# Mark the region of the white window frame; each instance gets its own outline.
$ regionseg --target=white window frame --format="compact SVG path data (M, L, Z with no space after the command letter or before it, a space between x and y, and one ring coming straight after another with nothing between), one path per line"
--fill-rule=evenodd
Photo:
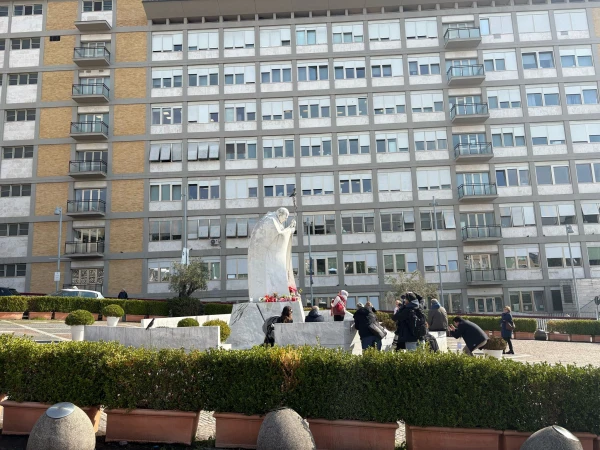
M265 198L286 197L293 193L296 187L296 179L294 175L286 176L282 175L280 176L265 176L263 179L263 194ZM271 188L271 193L269 196L267 193L267 188Z
M370 251L343 251L344 274L349 275L363 275L376 274L378 273L377 260L377 250ZM346 270L351 267L351 271ZM352 265L348 266L348 264Z
M189 66L188 69L188 87L198 87L219 86L219 66Z
M571 243L571 252L567 243L559 243L545 244L546 258L546 263L549 270L556 268L567 268L571 267L571 254L573 257L573 267L582 267L582 256L581 247L579 242ZM549 259L557 259L560 257L562 260L562 266L550 266ZM555 255L557 256L550 256Z
M242 85L256 84L255 64L239 64L237 65L224 65L224 82L225 86ZM229 79L233 82L228 82Z
M334 195L334 178L333 173L320 173L318 174L301 174L301 182L302 196Z
M412 192L412 175L410 169L379 169L377 173L378 187L378 192Z
M255 33L254 28L244 28L240 29L224 29L224 50L255 49Z
M591 121L587 122L570 122L571 132L571 138L573 143L595 143L600 142L600 121ZM583 141L583 136L588 137Z
M248 122L256 122L256 101L248 102L229 102L225 101L225 123ZM240 115L242 107L243 109L242 115Z
M439 75L441 74L441 69L440 58L439 54L433 54L429 55L420 55L408 56L409 76L416 76ZM412 68L416 63L416 72L415 74Z
M231 178L231 177L226 179L226 200L237 199L245 199L258 198L258 177L251 177ZM232 191L235 186L235 192Z
M327 44L327 24L311 24L309 25L296 25L296 46L322 45ZM314 44L309 43L309 36L313 36L314 34L315 40ZM300 37L301 33L305 38Z
M489 109L517 109L522 107L520 88L516 87L504 87L502 88L488 89L487 94Z
M221 198L220 178L213 179L203 178L201 179L189 179L187 187L188 200L201 201L216 200ZM191 192L195 189L195 193ZM205 195L202 195L204 191Z
M183 77L182 75L183 71L181 67L173 68L164 68L152 68L152 89L173 88L179 88L183 86ZM159 80L159 86L155 86L155 80Z
M413 113L421 113L444 112L444 100L442 91L419 91L415 92L411 92L411 108Z
M521 164L519 165L512 165L508 166L502 165L496 165L495 169L496 173L496 183L498 187L511 187L530 186L531 182L529 170L529 166L526 164ZM504 180L506 180L506 184L502 185L500 184L498 176L498 172L503 172ZM516 171L517 184L511 184L511 178ZM526 171L526 175L524 174Z
M526 86L526 92L527 104L529 108L541 107L554 106L560 106L560 91L558 85L540 85L536 86ZM542 105L529 105L529 95L540 95L542 100ZM548 99L548 95L556 96L558 100L558 104L547 104Z
M586 10L584 9L579 10L569 9L571 10L554 11L554 19L557 33L565 32L576 31L588 31L588 26Z
M332 24L332 44L364 43L364 31L362 22L356 23Z
M372 58L370 59L371 71L371 78L382 78L403 77L403 60L401 56L392 56L390 57L384 57Z
M347 155L370 154L370 136L367 132L367 134L345 135L338 134L337 138L338 146L338 155Z
M150 146L149 161L152 163L157 163L182 162L182 142L180 141L171 142L161 141L150 142Z
M370 42L376 42L399 41L401 40L400 20L389 20L387 21L372 21L368 22L369 38Z
M150 181L150 202L162 202L181 201L182 185L181 181L166 181L160 180L162 181ZM153 194L158 189L158 200L152 200ZM169 187L167 196L165 196L165 186Z
M269 121L292 120L294 107L293 104L293 99L263 99L261 103L261 111L262 121Z
M500 224L502 228L518 228L536 225L535 213L533 204L526 203L522 204L503 204L499 205L501 221ZM510 217L511 222L509 227L505 227L501 217ZM510 214L503 214L507 212Z
M318 97L310 98L306 97L302 97L298 99L299 117L301 119L310 119L331 118L331 110L330 97ZM315 106L317 109L318 115L314 116L312 115L315 111ZM303 118L303 111L305 111L307 116Z
M246 256L226 256L226 272L227 280L248 280L248 262Z
M372 177L371 171L362 173L358 172L348 173L340 172L339 177L339 191L340 195L351 195L356 194L371 193L373 192ZM347 183L348 188L348 192L343 192L345 183Z
M376 144L375 151L378 153L403 153L409 151L409 142L408 131L401 131L394 133L390 133L380 132L375 134L375 140ZM383 151L380 151L381 147L383 143Z
M152 115L152 125L178 125L182 124L182 105L151 105ZM158 112L160 120L159 123L155 123L154 116ZM177 110L179 110L179 122L175 122ZM165 119L170 116L170 122L165 124ZM169 114L165 114L166 111Z
M422 191L451 190L452 188L450 169L449 167L441 167L437 168L417 168L416 173L417 178L418 190Z
M410 232L415 231L415 213L413 209L406 209L404 210L396 209L390 210L380 210L380 214L379 214L381 230L382 233L403 232ZM390 230L384 229L384 216L388 217L385 221L386 223L389 218Z
M360 59L335 59L333 63L334 73L334 80L366 79L366 62L365 58ZM338 77L338 73L341 69L342 77Z
M188 51L200 51L219 50L219 30L204 30L202 31L188 31Z
M368 97L366 96L364 97L336 97L336 117L340 118L343 117L349 117L368 116Z
M260 68L261 79L261 84L280 83L292 82L292 63L280 63L276 64L270 63L261 63ZM279 81L275 81L275 73L279 73ZM286 72L289 76L289 80L286 80L285 77ZM268 80L265 80L264 74L268 74Z
M329 65L327 60L319 60L315 61L301 61L297 62L297 82L306 82L325 81L329 80ZM313 70L316 76L316 79L311 79L311 70ZM304 75L300 75L302 71L304 71ZM326 70L326 74L321 71ZM321 75L326 75L326 79L324 76Z
M481 36L494 35L513 35L514 32L512 22L512 17L510 13L501 13L499 14L481 14L479 18L481 31Z
M291 26L279 26L277 27L261 27L259 32L260 36L260 47L263 48L286 47L291 47Z
M426 248L423 250L424 268L425 272L455 272L459 270L458 255L458 249L455 247L439 248L440 259L438 262L437 252L435 248Z
M559 47L559 56L561 63L561 67L565 68L584 67L593 67L594 63L593 58L593 52L591 46L586 45L584 46L572 46L568 47L564 46ZM574 65L563 65L563 57L573 57ZM589 58L589 64L580 64L584 61L587 62L587 58Z
M158 53L183 52L183 32L152 32L152 53Z
M539 246L537 245L525 246L520 245L510 246L504 246L504 258L506 270L523 270L540 269L540 253ZM532 255L537 255L537 257L532 257ZM508 261L513 260L512 264ZM536 261L537 258L537 265Z
M547 11L541 12L517 12L517 26L520 33L550 33L551 30L550 25L549 15Z
M407 19L405 22L405 26L406 40L438 39L437 18L431 18Z
M332 156L332 139L331 135L300 135L300 147L301 157L317 157Z
M373 110L375 115L400 114L406 114L406 97L404 93L396 93L380 94L373 94Z
M558 123L554 124L550 123L545 123L543 124L531 124L530 129L532 145L564 145L566 142L564 127L563 123ZM533 139L540 139L542 138L546 138L546 143L535 143Z
M414 131L414 139L415 151L435 151L448 150L448 146L447 133L445 128L441 129L420 129Z
M536 183L539 185L547 185L545 186L554 185L565 185L569 184L570 185L572 181L571 178L570 168L568 162L558 162L551 164L535 164L536 172ZM537 170L542 167L549 167L552 180L551 184L540 183ZM567 172L570 180L566 183L556 183L556 177L555 170L558 168L567 168Z
M295 145L293 136L286 137L285 135L281 137L265 137L262 139L263 151L263 159L293 158L295 154ZM268 154L267 149L270 149Z
M247 139L239 138L237 139L225 139L225 150L226 154L225 157L227 161L240 160L255 160L257 157L257 139ZM229 155L230 155L229 148L232 144L234 147L234 158L230 158ZM243 146L243 152L239 151L241 147L239 146Z

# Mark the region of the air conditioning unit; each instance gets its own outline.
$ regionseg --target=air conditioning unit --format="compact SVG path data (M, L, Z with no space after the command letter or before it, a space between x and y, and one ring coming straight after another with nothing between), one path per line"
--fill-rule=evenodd
M210 240L211 246L219 246L220 244L220 239L212 239Z

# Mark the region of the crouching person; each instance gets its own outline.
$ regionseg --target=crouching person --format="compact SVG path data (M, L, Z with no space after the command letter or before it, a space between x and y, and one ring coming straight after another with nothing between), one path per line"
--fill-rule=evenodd
M457 315L453 320L453 325L449 325L450 334L457 339L462 338L465 342L465 346L463 350L468 356L473 356L473 351L482 348L487 343L488 337L486 333L476 324Z

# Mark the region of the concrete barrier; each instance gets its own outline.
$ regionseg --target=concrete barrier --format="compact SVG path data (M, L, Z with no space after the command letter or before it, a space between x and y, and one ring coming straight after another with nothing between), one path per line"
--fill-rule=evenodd
M299 346L304 345L315 346L319 345L328 348L341 348L354 354L362 354L361 345L359 336L356 330L351 327L351 322L346 321L342 322L303 323L281 324L275 324L275 340L276 344L282 346L291 345L295 345Z
M212 320L222 320L228 323L232 314L221 314L219 315L188 316L179 317L157 318L153 320L155 320L152 328L165 327L172 328L176 328L179 321L185 318L192 318L198 321L200 326L206 322ZM142 319L140 326L145 329L153 319Z
M206 350L210 348L218 348L220 345L220 327L216 326L202 327L168 328L153 328L146 330L140 327L117 327L95 326L85 326L84 337L84 341L115 341L127 346L138 348L167 349L178 349L182 348L187 351L196 350Z
M335 317L330 314L330 310L321 310L320 309L319 314L323 316L325 322L333 322ZM344 321L351 320L353 321L353 314L346 312L344 319ZM308 315L310 311L305 311L305 317L308 316Z

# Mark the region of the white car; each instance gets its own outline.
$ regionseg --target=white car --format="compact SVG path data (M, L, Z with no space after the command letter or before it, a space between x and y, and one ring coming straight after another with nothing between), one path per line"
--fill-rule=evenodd
M89 298L104 299L103 295L99 292L96 291L79 289L75 287L76 288L69 288L60 290L50 294L51 296L68 297L80 297Z

